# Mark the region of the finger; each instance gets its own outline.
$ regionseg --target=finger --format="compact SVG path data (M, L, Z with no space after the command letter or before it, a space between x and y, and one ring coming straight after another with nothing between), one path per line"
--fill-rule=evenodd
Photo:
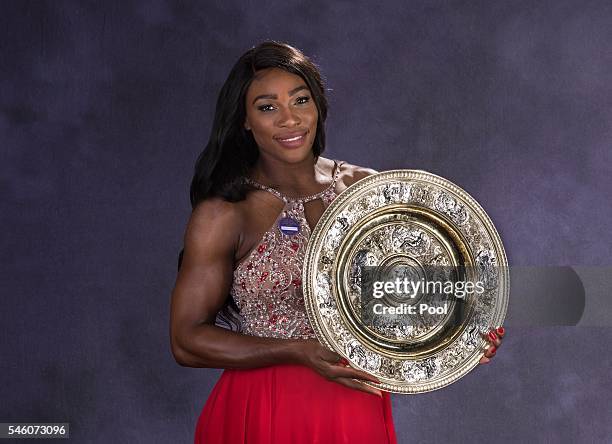
M379 383L381 382L378 378L363 371L355 369L351 367L333 366L329 373L331 377L340 378L350 378L364 380L369 381L375 383Z
M368 393L378 396L382 398L382 392L375 388L369 386L363 383L347 378L339 378L335 381L348 387L352 388Z
M341 357L337 363L335 364L338 365L345 367L350 365L348 360L346 358L342 357Z
M379 383L381 382L378 378L363 371L355 369L351 367L333 366L330 372L330 376L337 378L347 378L364 380L369 381L375 383Z
M495 330L491 330L487 335L487 339L489 342L490 343L496 347L499 347L501 344L501 340L497 335L496 331Z
M490 362L490 358L488 358L485 356L481 357L481 358L479 362L481 364L488 364Z
M498 336L498 337L503 338L505 334L505 328L502 326L498 326L495 331Z
M485 351L484 355L482 355L489 359L493 357L494 357L497 351L497 347L493 345L490 345Z

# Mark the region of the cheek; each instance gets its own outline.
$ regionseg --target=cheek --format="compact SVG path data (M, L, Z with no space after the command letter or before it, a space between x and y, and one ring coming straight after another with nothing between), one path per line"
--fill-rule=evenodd
M310 117L311 125L313 129L313 132L316 132L316 130L318 123L318 114L316 110L316 108L314 114L311 114Z
M271 133L273 124L271 123L271 119L259 116L254 119L249 119L249 121L254 137L261 137L267 134Z
M251 131L254 139L258 145L262 145L263 142L264 144L266 139L267 139L266 135L267 134L260 129L261 128L253 127Z
M261 124L263 123L259 121L253 125L251 129L252 135L256 143L260 147L266 147L272 143L272 139L274 132L270 125Z
M314 109L303 110L300 117L303 122L306 122L313 127L317 125L318 117L318 113L316 107L312 108Z

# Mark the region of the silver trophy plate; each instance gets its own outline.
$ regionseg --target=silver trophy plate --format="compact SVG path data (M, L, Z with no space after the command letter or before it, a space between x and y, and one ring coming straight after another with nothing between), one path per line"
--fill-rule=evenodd
M439 389L458 380L477 365L487 345L486 334L493 328L502 325L508 304L509 280L506 255L499 235L489 217L478 203L460 187L441 177L421 170L393 170L369 176L352 185L337 197L325 211L313 231L306 250L302 280L306 308L312 326L321 342L347 359L353 367L366 371L380 379L382 384L369 384L383 390L399 393L420 393ZM401 291L400 283L412 282L413 293ZM468 294L457 289L468 287L467 281L477 290ZM384 282L397 282L397 287L381 289Z

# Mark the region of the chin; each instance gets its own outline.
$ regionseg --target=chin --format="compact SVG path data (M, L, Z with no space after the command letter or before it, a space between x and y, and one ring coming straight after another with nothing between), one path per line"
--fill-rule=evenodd
M290 164L299 163L307 159L312 156L312 144L307 147L303 147L291 149L287 149L282 147L275 147L274 151L267 151L267 154L277 159Z
M311 157L312 157L312 148L306 150L297 150L294 152L288 152L282 153L284 158L287 163L299 163L304 161Z

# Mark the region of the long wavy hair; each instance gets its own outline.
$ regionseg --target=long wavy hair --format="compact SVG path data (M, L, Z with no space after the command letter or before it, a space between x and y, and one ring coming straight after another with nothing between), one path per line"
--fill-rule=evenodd
M325 150L325 132L324 125L327 115L328 104L321 75L316 65L299 50L285 43L273 41L266 41L245 52L235 64L220 91L217 101L214 119L208 143L197 159L190 189L190 200L193 209L205 198L217 196L231 202L243 201L251 187L243 181L259 156L259 150L251 132L244 128L246 113L245 99L247 91L256 73L267 68L278 68L299 76L304 80L312 95L318 111L318 123L312 150L316 159ZM238 309L233 299L230 295L217 316L217 324L236 330L242 329ZM179 270L181 265L183 250L179 255Z

